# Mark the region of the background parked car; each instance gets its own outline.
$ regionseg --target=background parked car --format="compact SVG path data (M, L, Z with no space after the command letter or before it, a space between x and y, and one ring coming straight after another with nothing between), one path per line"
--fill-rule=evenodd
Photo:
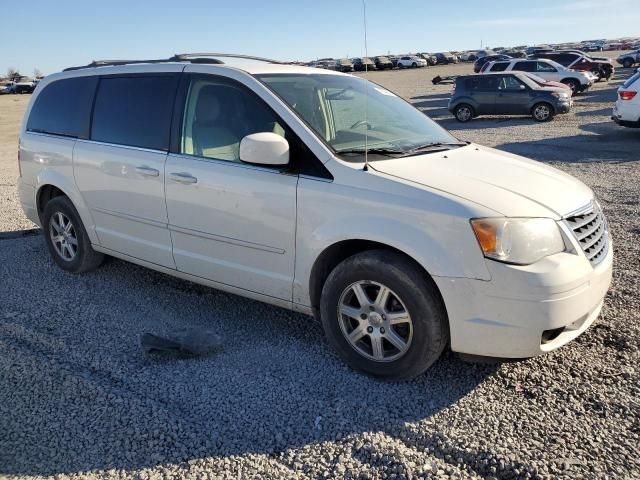
M483 66L487 63L492 61L505 60L510 60L512 57L502 54L495 54L493 55L489 55L478 58L474 63L474 72L479 73Z
M377 69L381 70L388 69L392 69L394 66L391 60L386 56L378 56L374 58L374 62Z
M463 62L470 61L474 61L478 58L477 53L476 51L466 51L468 52L463 52L460 56L460 61L465 61Z
M14 82L7 82L3 84L0 84L0 94L9 94L14 93L16 83Z
M519 71L509 73L492 73L481 75L460 76L456 80L453 93L448 106L449 111L461 122L466 122L479 115L530 115L537 121L542 122L551 120L558 113L567 113L572 107L570 94L563 88L542 87Z
M534 73L545 80L560 82L567 85L571 89L574 94L584 91L592 86L593 82L592 78L584 73L569 69L551 60L545 59L515 59L510 61L499 61L489 63L487 67L482 69L483 73L491 72L510 71L521 71Z
M337 71L344 72L352 72L354 68L352 63L350 59L346 58L336 60L336 64L335 68Z
M532 55L531 58L544 58L552 60L568 68L576 70L592 72L597 75L600 80L605 79L609 79L615 71L612 63L607 60L597 60L572 52L552 52L548 53L541 53Z
M457 63L458 61L457 57L451 53L449 52L438 52L440 53L435 53L436 60L436 64L444 64Z
M474 61L480 58L481 58L492 55L497 55L497 52L496 52L492 50L484 49L486 50L479 50L475 52L476 58Z
M33 93L33 92L35 88L35 84L31 80L27 81L17 82L15 85L13 93L20 94L28 94Z
M427 61L419 57L415 56L403 56L399 58L399 59L397 64L398 68L408 68L427 67Z
M542 78L533 73L527 72L521 72L537 84L542 87L552 87L565 89L570 95L574 95L571 89L568 85L558 82L554 81L549 81Z
M619 56L616 60L619 64L623 65L625 68L629 68L633 67L636 63L640 63L640 49L634 51L628 52Z
M435 55L426 52L416 55L421 58L422 58L426 61L428 66L433 66L437 64L437 60L435 56Z
M618 125L629 127L640 128L640 68L635 74L626 81L618 90L618 99L613 107L612 118Z
M352 59L353 68L355 71L376 70L376 65L371 59L367 57L357 58Z

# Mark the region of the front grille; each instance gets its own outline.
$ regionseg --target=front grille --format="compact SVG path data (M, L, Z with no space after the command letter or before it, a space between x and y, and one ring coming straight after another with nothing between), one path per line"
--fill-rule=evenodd
M608 251L609 243L606 221L602 212L597 204L592 204L578 215L571 216L565 219L567 224L573 233L590 263L595 266L605 258Z

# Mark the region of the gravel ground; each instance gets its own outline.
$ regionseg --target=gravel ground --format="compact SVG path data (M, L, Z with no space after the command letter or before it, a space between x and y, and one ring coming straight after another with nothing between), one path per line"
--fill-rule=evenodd
M468 65L410 71L370 73L372 79L403 95L460 137L546 161L582 179L597 192L610 223L616 255L613 284L598 322L576 341L544 357L499 365L465 364L449 352L422 377L405 384L386 384L350 371L329 351L318 324L300 315L179 280L113 259L95 273L75 277L54 267L39 236L0 240L0 447L0 477L169 478L572 478L640 478L640 297L640 221L640 132L614 126L608 117L618 84L630 71L621 71L610 84L600 84L577 100L576 111L543 125L528 119L487 118L460 125L445 113L449 86L431 86L433 75L468 72ZM27 97L0 97L0 233L31 227L19 211L15 191L15 137ZM143 355L137 340L143 332L171 333L184 327L213 329L223 338L224 350L204 359Z

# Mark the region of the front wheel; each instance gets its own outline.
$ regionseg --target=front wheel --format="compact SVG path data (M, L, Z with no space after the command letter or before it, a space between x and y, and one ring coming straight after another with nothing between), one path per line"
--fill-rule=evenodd
M56 196L46 204L43 214L43 231L50 254L58 266L64 270L74 273L82 273L96 269L103 261L104 255L92 249L91 243L77 211L70 200L65 196Z
M631 68L633 65L633 61L630 59L625 59L623 63L624 68Z
M448 341L448 323L444 305L433 281L412 261L401 254L384 250L372 250L355 255L345 260L332 271L324 285L321 298L321 319L328 341L342 359L354 369L391 380L404 380L412 378L426 371L440 356Z
M553 108L550 104L543 102L533 105L532 112L532 116L536 121L541 122L545 122L551 120L553 117L554 112Z
M413 62L415 63L412 63L412 68L417 68L417 63Z

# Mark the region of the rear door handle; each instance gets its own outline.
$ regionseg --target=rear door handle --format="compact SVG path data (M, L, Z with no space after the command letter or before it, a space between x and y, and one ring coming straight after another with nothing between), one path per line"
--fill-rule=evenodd
M159 170L150 167L144 166L139 166L135 168L135 169L137 173L143 175L148 176L155 177L159 176Z
M182 172L174 172L169 174L170 179L176 182L186 184L193 184L197 183L197 178L188 173Z

